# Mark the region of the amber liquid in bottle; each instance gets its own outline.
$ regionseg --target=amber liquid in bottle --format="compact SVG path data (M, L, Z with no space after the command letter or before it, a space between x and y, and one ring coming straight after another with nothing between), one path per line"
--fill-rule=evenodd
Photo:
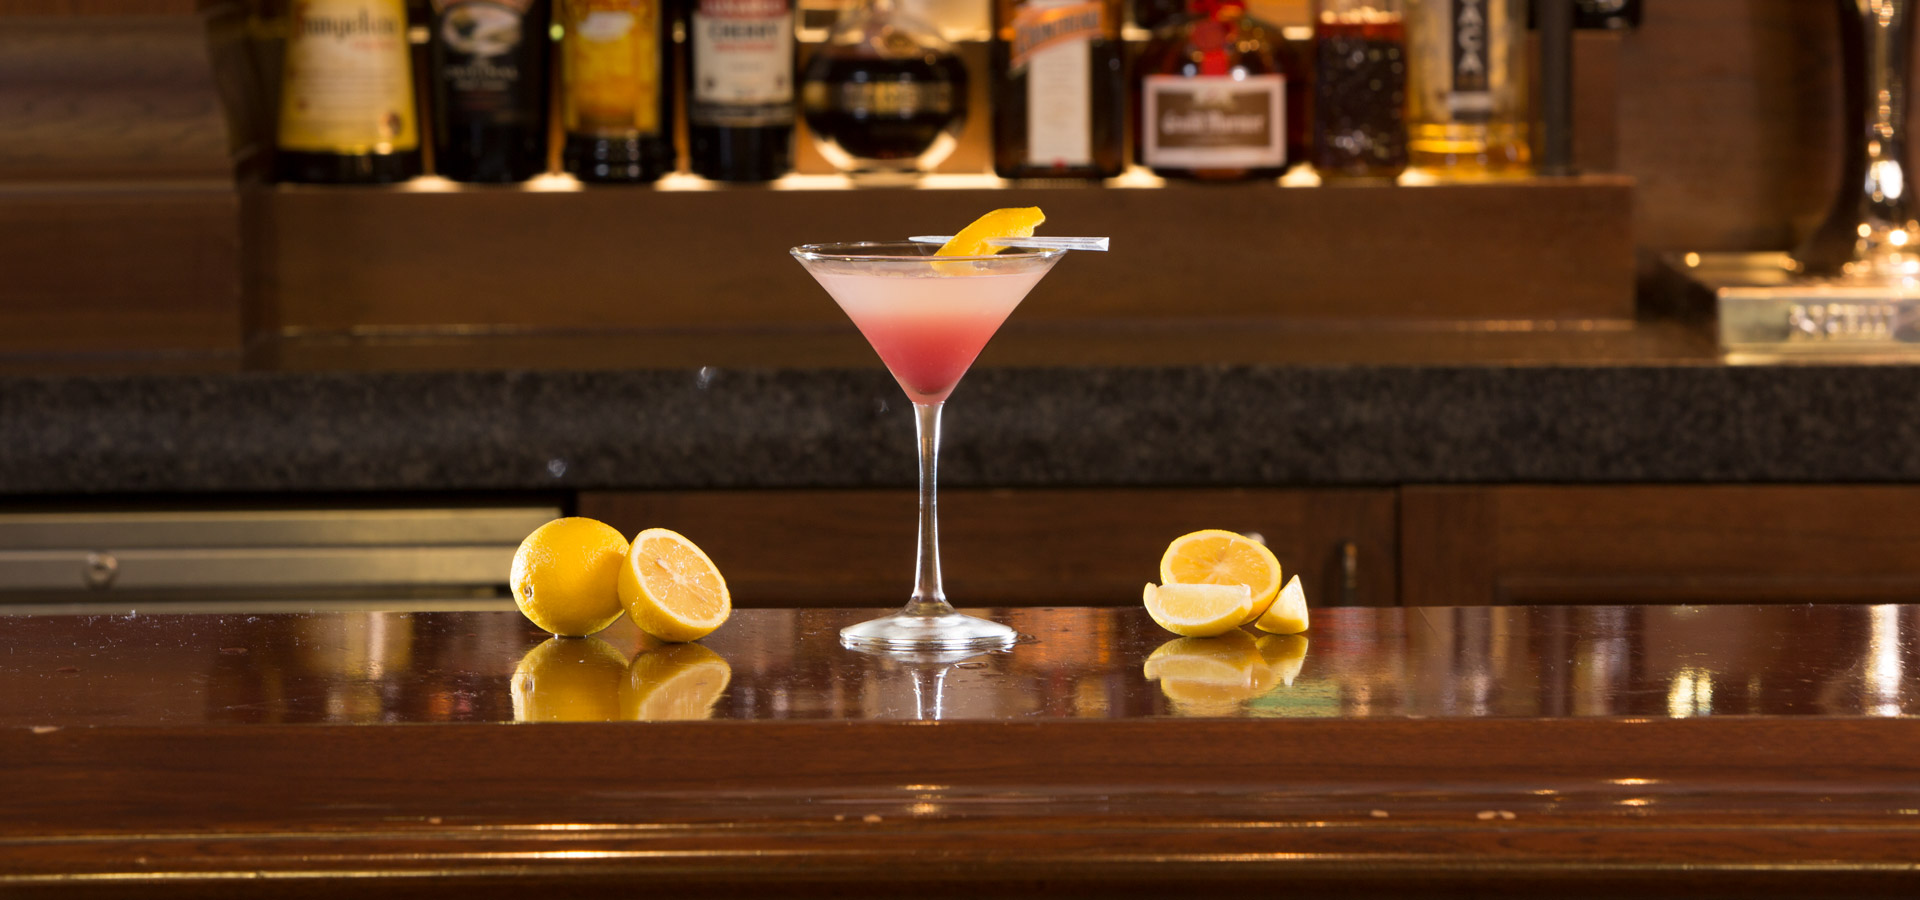
M1100 178L1117 176L1124 167L1124 123L1127 92L1123 47L1120 37L1120 0L995 0L992 52L994 165L996 173L1005 178Z
M1440 178L1464 180L1524 176L1532 170L1525 54L1526 0L1416 0L1411 7L1414 25L1408 92L1409 166Z

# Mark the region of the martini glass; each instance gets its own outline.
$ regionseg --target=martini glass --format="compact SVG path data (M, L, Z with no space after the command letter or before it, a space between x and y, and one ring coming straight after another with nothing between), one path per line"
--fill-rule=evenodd
M844 645L864 649L957 649L1005 646L1017 636L1009 626L957 613L944 594L938 550L936 487L942 405L991 337L1019 303L1066 251L1016 248L994 255L970 257L935 257L936 247L923 242L808 244L790 250L861 331L912 402L915 412L919 465L919 528L914 591L903 609L892 615L846 627L841 633Z

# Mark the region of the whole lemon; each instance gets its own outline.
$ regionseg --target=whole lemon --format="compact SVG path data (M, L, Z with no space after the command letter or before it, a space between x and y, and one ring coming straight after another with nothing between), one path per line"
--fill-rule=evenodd
M547 522L525 538L511 563L510 588L520 610L532 623L555 635L577 637L593 634L611 625L624 611L616 585L628 552L628 541L616 530L603 522L583 517L567 517Z

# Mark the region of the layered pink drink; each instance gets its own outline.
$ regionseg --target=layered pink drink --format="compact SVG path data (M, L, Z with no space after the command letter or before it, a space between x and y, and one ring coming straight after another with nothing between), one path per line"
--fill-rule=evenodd
M1038 266L1011 272L950 272L930 270L909 274L863 274L817 270L812 273L864 335L910 399L918 403L937 403L945 400L990 339L1047 270Z

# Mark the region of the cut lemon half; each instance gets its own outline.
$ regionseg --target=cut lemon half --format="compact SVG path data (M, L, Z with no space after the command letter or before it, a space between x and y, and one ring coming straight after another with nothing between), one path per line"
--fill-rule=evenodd
M1238 628L1251 606L1251 596L1244 585L1160 584L1147 583L1143 591L1143 600L1150 617L1163 628L1176 634L1193 637L1208 637L1221 634Z
M1252 605L1240 624L1254 622L1274 600L1281 587L1282 569L1275 555L1261 543L1239 533L1215 529L1192 532L1175 539L1167 548L1160 563L1160 577L1164 584L1246 585L1252 596Z
M683 642L696 640L712 632L727 620L731 610L730 597L725 581L714 562L687 538L666 528L653 528L640 532L633 540L624 565L618 570L618 596L633 621L643 631L666 642Z
M996 254L1001 248L988 244L987 240L999 238L1023 238L1032 236L1036 227L1045 221L1045 216L1038 207L996 209L983 215L957 233L938 249L936 256L982 256Z
M1295 575L1272 603L1253 623L1260 630L1275 634L1289 635L1307 631L1309 622L1309 613L1303 589L1300 584L1299 577Z
M617 529L589 517L567 517L547 522L528 535L517 550L511 565L509 583L517 607L537 626L557 636L580 637L601 631L617 620L624 609L614 588L622 560L628 553L628 543Z

